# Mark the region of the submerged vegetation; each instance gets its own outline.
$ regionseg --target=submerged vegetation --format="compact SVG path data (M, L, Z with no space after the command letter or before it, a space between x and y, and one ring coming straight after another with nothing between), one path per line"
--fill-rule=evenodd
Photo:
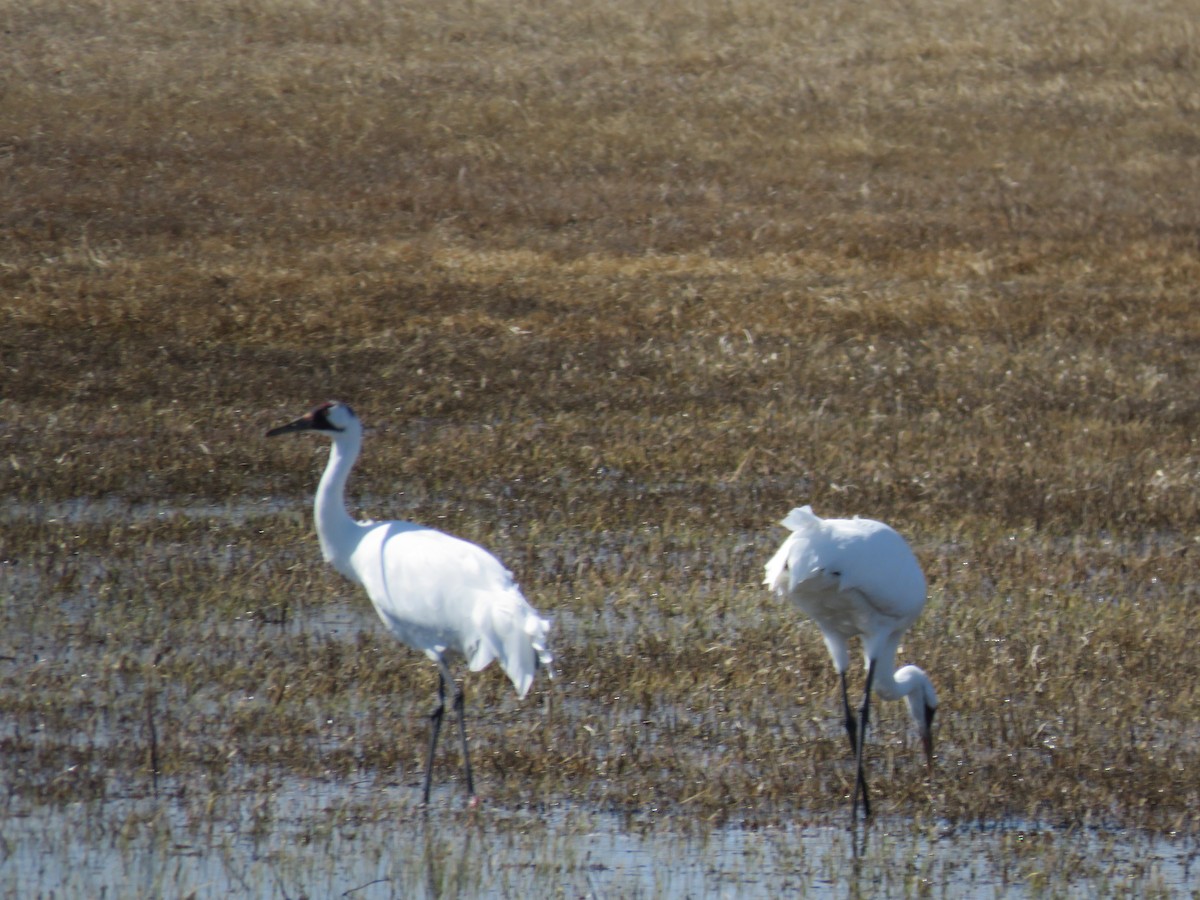
M933 2L916 14L893 4L458 2L63 2L3 6L0 164L0 748L9 816L69 803L160 797L184 806L197 830L236 806L243 827L256 816L233 798L287 784L372 783L382 819L414 807L436 675L371 621L365 599L321 565L308 509L325 448L264 442L262 431L316 399L348 400L371 429L349 492L364 516L413 518L482 543L513 569L532 603L553 619L557 678L518 704L492 669L465 680L478 791L494 807L669 818L678 829L841 822L853 782L832 673L818 633L759 584L790 508L885 519L909 538L930 579L930 600L899 654L929 672L942 699L932 779L902 707L881 704L869 751L876 811L929 828L1003 822L1191 833L1200 800L1196 589L1200 231L1200 60L1187 4ZM441 752L435 804L458 805L457 755Z

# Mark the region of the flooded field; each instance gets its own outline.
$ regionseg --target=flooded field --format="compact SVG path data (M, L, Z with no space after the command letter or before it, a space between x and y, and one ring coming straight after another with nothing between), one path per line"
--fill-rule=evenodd
M554 609L559 680L520 705L493 672L468 678L471 740L482 770L480 806L465 804L455 749L442 750L431 808L420 806L419 777L432 668L386 636L363 597L334 580L309 581L285 606L217 598L253 577L309 566L304 502L170 508L80 501L40 509L11 507L2 521L11 534L32 530L83 543L111 542L108 553L6 559L0 672L8 714L0 733L6 759L0 865L3 896L118 896L375 897L519 895L656 897L813 895L818 896L1188 896L1200 846L1189 827L1146 830L1111 821L1037 804L1039 820L1014 817L1003 802L993 816L939 815L971 778L999 754L954 718L942 729L938 771L926 788L906 716L886 710L872 749L873 779L887 810L865 827L847 828L848 761L843 758L828 676L799 698L776 693L751 723L717 684L706 689L707 708L688 690L664 685L626 709L620 696L648 676L628 654L653 630L663 640L696 641L695 630L636 591L608 595L612 608L596 619L567 608ZM638 568L662 549L646 534L602 551L606 568ZM732 587L737 634L764 619L763 598L752 585ZM749 535L731 536L708 577L724 585L754 542ZM251 552L262 533L294 522L298 544L265 556ZM816 749L830 794L812 808L811 759ZM1059 739L1043 723L1036 736L1041 756ZM329 661L352 661L333 684L323 681ZM695 569L686 551L671 556L678 571ZM119 550L148 528L133 557ZM703 637L696 658L711 660L713 647ZM173 531L193 535L189 541L161 541ZM638 616L619 613L626 604L644 604ZM135 653L143 628L156 636ZM1008 778L1036 778L1036 765ZM583 551L562 547L554 559Z

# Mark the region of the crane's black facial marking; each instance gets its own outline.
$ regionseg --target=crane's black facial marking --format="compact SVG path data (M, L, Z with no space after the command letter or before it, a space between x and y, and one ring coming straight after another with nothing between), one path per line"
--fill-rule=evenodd
M931 732L935 715L937 711L937 707L927 705L925 709L926 730Z
M309 415L312 420L312 430L319 430L339 432L345 430L334 425L329 421L328 414L331 409L336 405L332 402L326 402L312 411Z

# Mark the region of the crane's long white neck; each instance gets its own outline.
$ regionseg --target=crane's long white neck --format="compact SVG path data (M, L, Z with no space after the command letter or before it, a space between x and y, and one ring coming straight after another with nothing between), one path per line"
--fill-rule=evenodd
M874 688L881 697L887 700L896 700L907 697L915 692L920 692L922 701L926 698L925 689L927 685L932 692L931 682L925 672L916 666L907 665L893 672L890 666L886 669L877 665L874 681Z
M895 669L895 657L898 641L898 635L878 647L875 653L876 666L873 681L873 687L880 697L886 700L906 699L914 717L927 706L937 707L937 698L931 681L923 670L913 665L906 665L899 669ZM869 649L865 654L868 667L871 657Z
M314 519L324 559L340 572L353 580L358 580L350 565L350 557L359 538L359 526L346 510L344 495L349 474L357 459L362 445L362 435L359 429L350 429L332 434L332 445L328 463L319 483L314 503Z

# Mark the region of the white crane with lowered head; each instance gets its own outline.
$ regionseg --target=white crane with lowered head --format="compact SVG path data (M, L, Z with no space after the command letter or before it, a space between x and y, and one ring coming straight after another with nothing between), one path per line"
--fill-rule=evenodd
M865 816L871 815L863 764L863 753L872 687L884 700L905 699L921 736L928 766L932 768L933 754L932 725L939 704L932 683L923 670L910 664L895 670L895 655L902 635L918 617L926 601L926 580L919 564L905 540L887 524L866 518L822 519L808 506L793 509L781 524L792 531L765 567L765 584L781 597L789 600L818 625L840 679L845 725L857 766L851 816L856 820L858 798L861 793ZM862 640L867 675L860 715L857 721L847 696L846 673L850 660L849 641L856 636Z
M310 430L331 439L332 450L315 495L315 523L324 559L346 577L364 587L380 619L396 638L431 659L439 668L438 701L431 715L431 732L424 776L423 801L429 803L432 764L445 708L446 683L455 686L453 705L457 713L468 797L476 800L466 737L463 690L456 686L446 658L452 654L462 655L471 671L479 671L497 659L521 698L526 695L538 669L553 662L546 642L550 623L538 615L522 595L510 572L491 554L476 544L409 521L356 522L345 509L344 486L362 447L363 427L354 412L344 403L327 401L293 422L267 431L267 437Z

